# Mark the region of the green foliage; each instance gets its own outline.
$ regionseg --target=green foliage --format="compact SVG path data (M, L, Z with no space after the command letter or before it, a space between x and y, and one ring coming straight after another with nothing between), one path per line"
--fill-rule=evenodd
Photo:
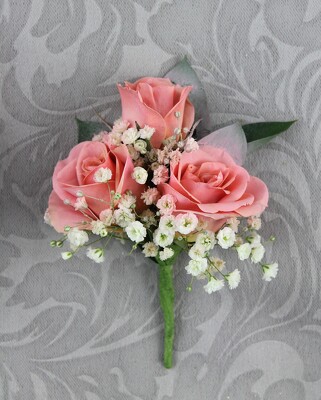
M290 128L297 120L292 121L278 122L263 122L248 124L242 126L244 132L248 143L248 152L255 150L263 145L267 143L273 138Z
M106 130L106 125L100 122L84 121L81 120L77 118L76 119L78 130L78 143L85 141L89 141L92 139L93 135L98 133L104 130Z

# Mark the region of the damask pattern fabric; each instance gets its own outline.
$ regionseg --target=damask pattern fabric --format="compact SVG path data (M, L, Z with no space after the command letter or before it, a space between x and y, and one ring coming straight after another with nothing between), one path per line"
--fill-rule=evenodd
M219 0L198 2L191 0L53 0L0 0L0 147L1 160L0 235L0 399L9 400L213 400L287 400L321 400L321 308L320 304L321 194L321 107L321 6L318 0ZM43 221L54 165L76 144L77 136L75 118L96 120L95 111L111 122L120 115L120 103L115 83L143 76L162 76L186 54L201 80L207 95L212 128L234 121L283 120L299 119L293 128L247 158L246 168L267 183L271 196L264 218L263 236L275 235L278 239L268 250L268 258L280 262L279 277L271 283L262 282L260 272L254 275L255 264L245 266L241 286L235 291L224 290L209 297L197 281L191 293L184 290L190 281L184 269L184 259L175 267L176 313L175 368L166 371L161 364L162 340L162 322L157 293L157 267L139 253L129 255L129 247L113 242L106 263L97 265L79 257L63 263L58 252L49 247L53 232ZM237 266L237 258L229 257L228 264Z

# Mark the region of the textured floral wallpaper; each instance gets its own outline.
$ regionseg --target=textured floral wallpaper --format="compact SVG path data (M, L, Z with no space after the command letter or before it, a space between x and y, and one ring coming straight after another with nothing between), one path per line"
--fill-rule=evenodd
M277 400L321 400L321 304L320 300L321 198L321 4L319 0L135 0L0 0L0 173L0 399L9 400ZM190 294L184 289L189 281L184 270L184 259L176 268L176 305L177 335L175 345L175 368L165 371L160 361L162 349L162 323L157 294L156 266L139 254L128 255L128 249L115 242L104 265L91 264L88 259L75 258L66 263L48 246L54 232L42 222L54 166L77 141L75 117L95 120L94 109L111 120L119 116L119 99L115 83L145 75L161 76L185 54L203 82L208 99L212 127L231 121L299 119L294 128L248 158L246 166L269 185L271 197L263 229L265 237L275 233L277 240L269 252L280 265L279 279L264 284L259 274L245 274L238 291L222 291L209 297L197 282Z

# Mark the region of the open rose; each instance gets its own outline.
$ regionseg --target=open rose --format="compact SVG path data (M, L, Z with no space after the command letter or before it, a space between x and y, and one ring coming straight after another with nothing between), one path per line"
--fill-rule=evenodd
M176 128L183 130L184 128L191 129L194 119L194 107L188 99L188 95L192 89L191 86L182 87L174 84L167 78L153 78L145 77L133 83L125 82L125 86L118 85L122 104L122 118L134 126L135 122L142 126L147 125L155 128L155 132L152 137L151 142L154 147L159 148L163 140L173 135Z
M129 189L137 198L138 204L140 201L141 193L145 190L145 186L137 184L131 177L134 166L127 149L124 145L118 147L110 146L108 144L96 141L87 141L79 144L74 147L66 159L59 161L55 168L53 176L53 190L50 196L47 216L55 229L59 232L63 232L66 225L73 227L81 225L87 228L92 218L98 217L101 211L110 207L110 191L113 190L118 193L124 193ZM101 168L109 169L111 172L111 178L108 183L98 182L94 179L94 175ZM88 209L81 211L77 200L83 193L84 204L88 205Z
M260 214L267 207L268 199L268 191L266 185L259 179L249 175L245 169L235 163L231 156L225 150L207 146L190 153L183 153L179 163L171 166L171 174L170 181L159 185L158 190L163 194L172 194L176 199L176 213L192 211L198 215L200 219L206 220L209 224L208 228L217 231L229 217L247 217Z

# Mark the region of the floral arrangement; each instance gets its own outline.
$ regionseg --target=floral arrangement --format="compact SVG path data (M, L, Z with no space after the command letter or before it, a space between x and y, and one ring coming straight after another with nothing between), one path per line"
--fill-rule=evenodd
M206 119L206 97L196 74L185 58L171 70L165 78L143 78L133 83L125 82L124 86L118 85L122 107L122 117L111 126L106 122L86 122L78 120L79 142L70 152L67 158L58 162L53 175L53 188L44 220L63 236L51 242L51 246L60 248L67 242L70 248L60 254L66 261L85 248L87 257L98 264L104 262L107 252L107 244L113 239L131 242L132 250L140 249L145 256L155 261L159 274L159 296L164 318L164 367L172 367L174 331L174 301L173 266L180 253L187 252L190 258L185 268L187 273L191 275L191 282L187 289L192 290L193 278L204 280L204 291L211 294L226 286L233 290L238 286L241 278L240 269L229 270L222 259L217 257L215 249L219 248L237 252L240 261L249 260L261 269L263 279L269 281L277 275L278 264L263 261L265 249L258 231L261 227L261 214L268 205L268 189L263 181L251 175L241 165L248 149L252 150L288 128L295 121L247 124L242 127L239 122L210 133L202 127ZM195 122L201 115L204 120Z

